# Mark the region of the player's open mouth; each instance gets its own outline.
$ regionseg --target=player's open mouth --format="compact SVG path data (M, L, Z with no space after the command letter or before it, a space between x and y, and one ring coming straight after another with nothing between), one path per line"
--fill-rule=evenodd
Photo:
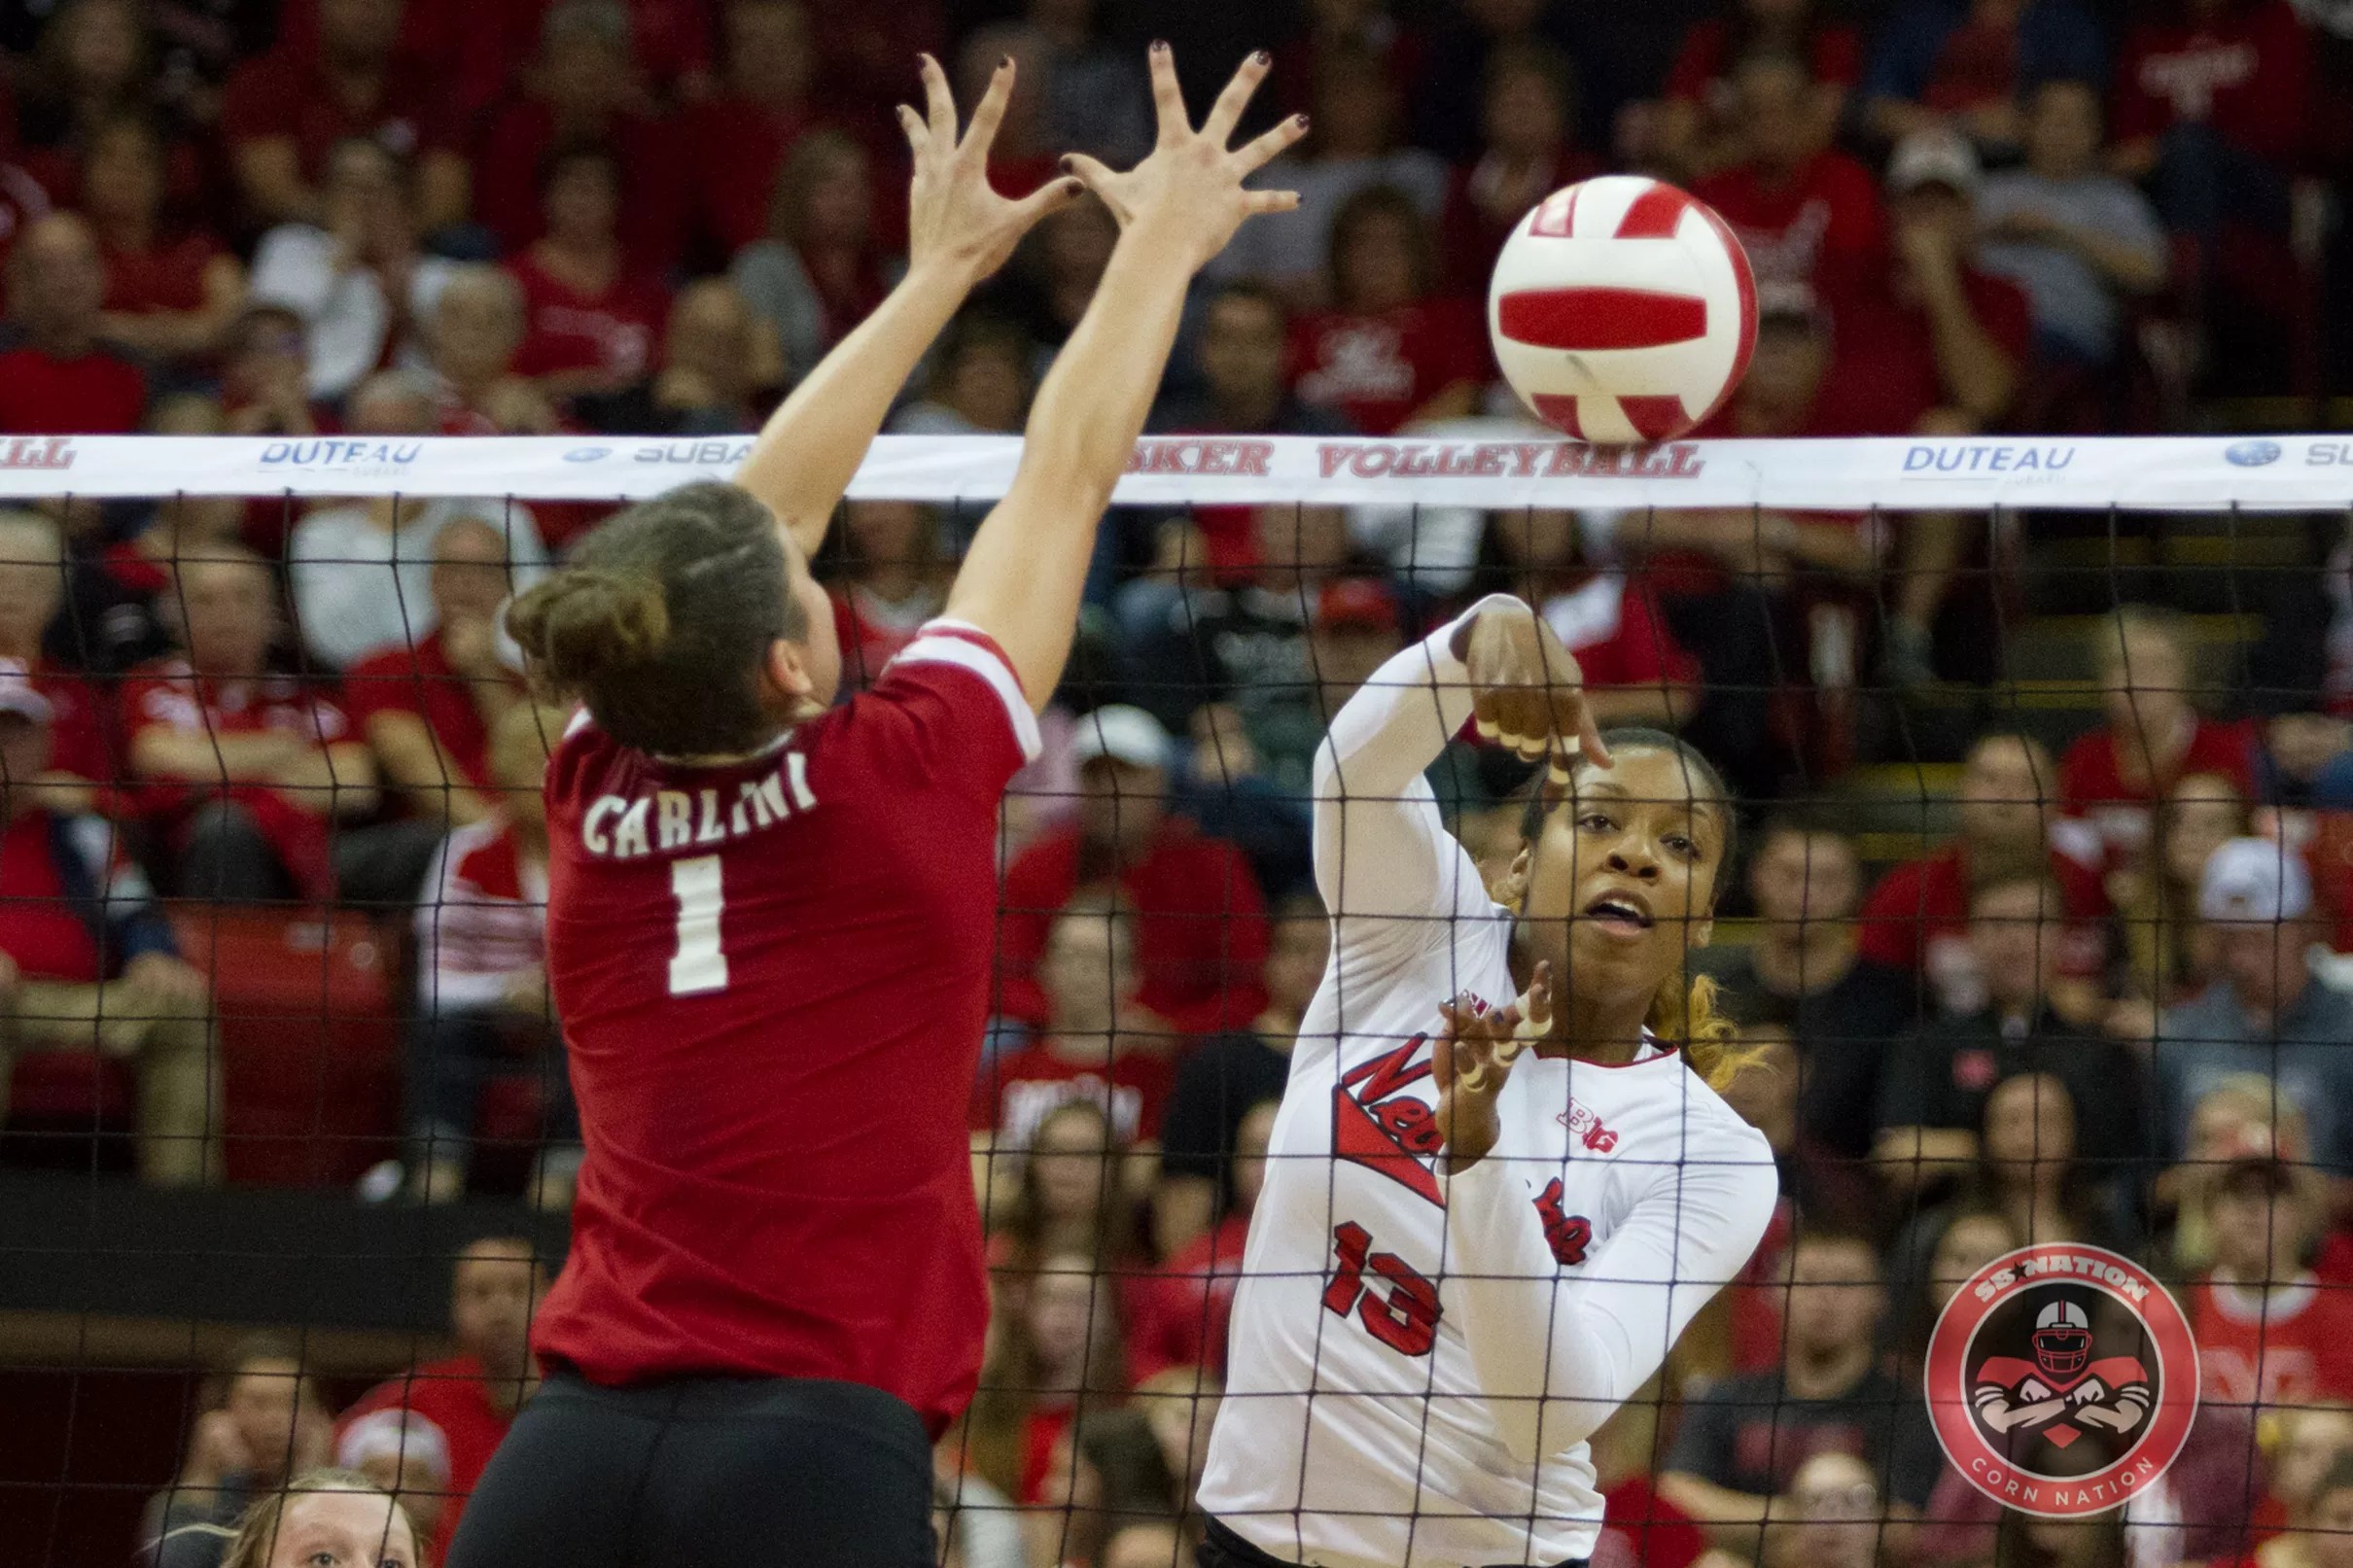
M1634 936L1651 928L1655 921L1646 904L1637 896L1621 893L1610 893L1598 896L1584 908L1584 918L1616 935Z

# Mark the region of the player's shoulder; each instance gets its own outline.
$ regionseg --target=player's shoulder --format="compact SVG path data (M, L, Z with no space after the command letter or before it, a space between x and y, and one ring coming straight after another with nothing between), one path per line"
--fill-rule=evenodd
M923 689L951 695L955 702L977 701L1002 713L1026 761L1036 758L1043 747L1035 713L1012 662L993 637L975 624L941 616L923 624L912 639L890 659L868 694L868 699L888 702Z

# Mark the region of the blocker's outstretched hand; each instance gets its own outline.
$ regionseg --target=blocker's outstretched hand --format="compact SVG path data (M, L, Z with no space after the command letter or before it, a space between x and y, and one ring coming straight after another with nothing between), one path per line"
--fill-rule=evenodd
M1155 150L1134 169L1121 173L1085 155L1071 155L1063 163L1105 202L1124 229L1141 225L1151 228L1155 249L1196 271L1222 249L1247 217L1296 209L1296 192L1245 190L1243 182L1306 134L1306 116L1294 116L1237 149L1228 146L1247 106L1272 62L1263 51L1243 62L1197 131L1189 122L1169 46L1156 42L1149 50L1149 67L1159 124Z
M1076 200L1085 189L1071 177L1054 180L1019 200L1001 195L990 184L986 163L1015 83L1016 69L1010 57L998 67L960 140L957 112L945 74L929 53L920 59L927 110L900 105L897 114L913 154L914 172L910 192L909 270L933 261L950 262L975 282L1000 268L1022 237L1046 214Z
M1529 1042L1542 1037L1552 1027L1551 964L1538 963L1528 992L1514 1004L1479 1015L1463 997L1440 1007L1448 1028L1432 1050L1432 1070L1439 1094L1435 1120L1445 1140L1444 1153L1450 1171L1460 1172L1488 1155L1500 1135L1497 1100L1517 1058Z

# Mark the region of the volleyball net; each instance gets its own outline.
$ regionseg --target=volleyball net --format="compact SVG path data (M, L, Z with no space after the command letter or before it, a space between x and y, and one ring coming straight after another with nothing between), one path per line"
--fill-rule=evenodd
M2223 1562L2316 1523L2330 1459L2353 1453L2353 1237L2336 1222L2353 1157L2353 439L2333 436L1717 441L1599 449L1495 423L1388 439L1171 435L1141 439L1105 525L1071 666L1003 815L998 990L969 1121L998 1316L980 1395L941 1465L943 1546L974 1568L1187 1562L1233 1296L1290 1045L1330 939L1312 869L1308 778L1329 717L1385 660L1490 591L1524 597L1578 656L1604 723L1677 731L1722 771L1740 806L1740 853L1719 875L1714 945L1692 959L1748 1050L1725 1095L1772 1145L1782 1196L1757 1254L1592 1446L1611 1523L1594 1559L1688 1568L1708 1551L1767 1563ZM526 1375L516 1340L562 1249L578 1147L538 951L545 881L510 823L544 762L544 731L495 622L499 605L619 505L735 471L748 437L387 438L0 436L0 1559L52 1568L124 1561L175 1523L224 1521L295 1472L334 1460L395 1484L440 1542ZM833 589L846 692L861 687L939 607L958 553L1014 474L1018 441L975 436L878 440L814 570ZM2030 1488L2085 1494L2056 1523L1970 1475L1920 1390L1953 1355L1933 1331L1949 1300L2019 1246L2118 1271L2085 1324L1988 1310L1963 1346L2016 1341L2020 1436L1986 1447ZM1448 825L1491 880L1509 872L1539 770L1461 735L1427 774ZM1409 1338L1415 1315L1341 1246L1326 1306ZM2203 1398L2162 1479L2109 1476L2196 1388ZM2152 1370L2134 1432L2069 1412L2120 1411L2118 1356ZM2126 1309L2138 1280L2171 1289L2183 1323ZM2085 1345L2108 1372L2093 1397L2067 1359ZM1610 1130L1563 1115L1574 1141L1607 1155Z

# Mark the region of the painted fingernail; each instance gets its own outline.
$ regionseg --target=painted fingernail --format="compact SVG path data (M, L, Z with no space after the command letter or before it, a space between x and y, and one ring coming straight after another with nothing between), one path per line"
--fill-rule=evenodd
M1271 52L1265 50L1260 50L1252 55L1252 62L1263 68L1271 65L1272 61Z
M1299 127L1303 132L1310 127L1310 117L1304 112L1294 117Z
M1058 167L1066 174L1073 172L1075 167L1073 158L1067 155L1058 158Z
M1150 46L1151 52L1156 54L1168 52L1170 47L1166 40L1154 40Z

